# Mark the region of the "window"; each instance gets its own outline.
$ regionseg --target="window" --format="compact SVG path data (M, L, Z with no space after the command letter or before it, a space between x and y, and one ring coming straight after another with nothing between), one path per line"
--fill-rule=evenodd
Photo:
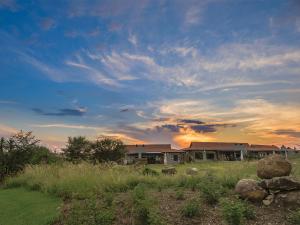
M178 155L173 155L173 159L174 161L178 161Z
M195 159L199 160L203 160L203 153L201 152L195 152Z
M207 159L212 160L216 159L215 158L215 155L212 153L207 153Z

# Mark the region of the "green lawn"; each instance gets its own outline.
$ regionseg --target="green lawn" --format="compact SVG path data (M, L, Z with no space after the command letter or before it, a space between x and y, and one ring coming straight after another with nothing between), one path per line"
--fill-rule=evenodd
M59 207L61 204L61 200L59 199L39 192L31 191L21 188L15 188L13 189L0 189L0 225L46 225L55 220L59 215Z

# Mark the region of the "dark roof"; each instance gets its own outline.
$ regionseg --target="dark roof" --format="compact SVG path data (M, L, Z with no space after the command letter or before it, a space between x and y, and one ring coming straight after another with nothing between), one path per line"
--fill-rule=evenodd
M141 152L144 153L157 153L174 152L179 152L177 153L183 152L180 150L172 149L170 144L142 144L138 145L125 145L125 151L126 149L127 153L132 154Z
M248 148L249 144L247 143L237 143L219 142L191 142L190 147L188 148L182 149L185 151L202 150L213 151L239 151L243 149Z
M248 149L248 151L279 151L280 149L280 148L274 145L250 145Z

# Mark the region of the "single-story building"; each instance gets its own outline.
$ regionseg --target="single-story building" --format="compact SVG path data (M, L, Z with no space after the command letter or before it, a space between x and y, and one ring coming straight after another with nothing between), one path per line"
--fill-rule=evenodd
M143 144L139 145L126 145L125 148L126 152L125 159L125 163L127 164L131 164L136 162L140 160L141 159L146 159L147 164L172 164L183 163L184 161L184 152L180 150L172 149L170 144Z
M247 153L249 157L259 159L264 157L268 155L275 154L280 154L285 155L285 152L278 147L274 145L252 145L252 144L248 147L247 152Z
M191 142L190 146L188 148L182 149L186 153L186 157L187 161L191 161L212 160L219 160L228 161L243 160L249 145L248 143L238 143L216 142Z

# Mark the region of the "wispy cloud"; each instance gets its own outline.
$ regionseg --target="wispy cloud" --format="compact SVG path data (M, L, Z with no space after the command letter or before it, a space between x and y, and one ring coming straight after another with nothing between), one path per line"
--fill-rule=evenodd
M138 45L138 41L136 35L130 33L128 39L128 40L133 46L137 46Z
M87 110L85 108L71 109L66 108L62 109L59 109L58 112L46 112L43 110L39 108L33 108L32 110L36 113L40 115L49 116L64 116L62 117L69 116L81 116L85 115L85 114Z

